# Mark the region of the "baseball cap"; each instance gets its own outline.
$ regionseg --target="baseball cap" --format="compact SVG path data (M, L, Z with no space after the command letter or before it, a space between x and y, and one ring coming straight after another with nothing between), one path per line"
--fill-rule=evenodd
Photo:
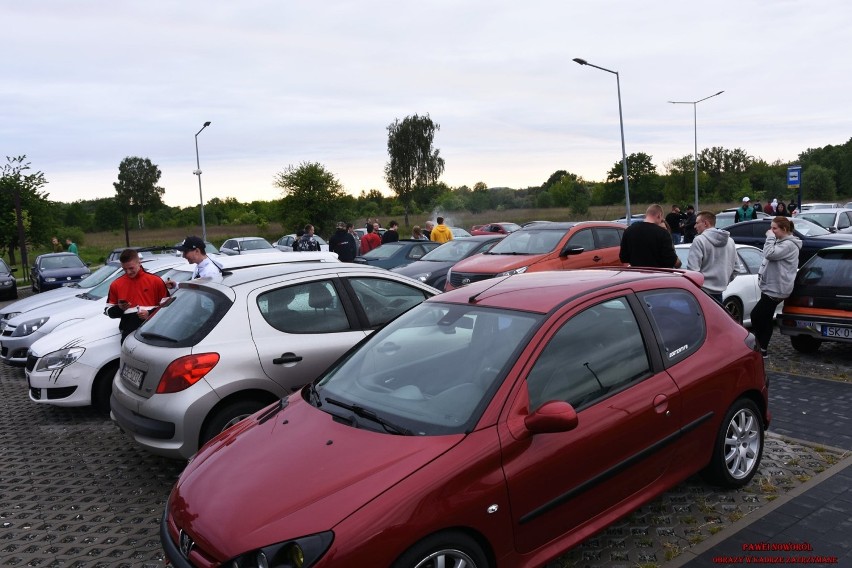
M200 238L195 236L187 236L181 244L175 247L177 251L186 252L196 248L203 252L205 251L205 245L204 241Z
M743 197L742 202L750 202L750 198L747 196L745 197Z

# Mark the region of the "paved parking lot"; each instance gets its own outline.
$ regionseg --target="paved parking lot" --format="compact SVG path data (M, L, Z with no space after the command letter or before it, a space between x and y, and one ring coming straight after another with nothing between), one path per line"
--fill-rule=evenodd
M88 408L68 409L36 404L28 401L24 370L0 365L0 550L3 566L96 566L157 567L165 565L157 531L166 498L184 463L152 456L137 448L108 419ZM844 453L827 446L820 447L770 433L761 470L751 485L740 491L720 492L695 477L595 536L550 565L609 567L661 566L690 547L713 538L716 534L822 475L846 457ZM806 358L789 349L789 339L775 336L769 367L793 373L839 378L852 376L852 347L832 346Z

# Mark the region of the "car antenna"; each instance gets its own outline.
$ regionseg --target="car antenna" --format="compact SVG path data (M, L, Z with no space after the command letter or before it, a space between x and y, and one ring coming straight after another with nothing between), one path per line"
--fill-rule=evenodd
M509 276L507 276L502 279L496 282L487 288L478 292L474 294L468 298L468 303L476 303L478 297L504 281Z

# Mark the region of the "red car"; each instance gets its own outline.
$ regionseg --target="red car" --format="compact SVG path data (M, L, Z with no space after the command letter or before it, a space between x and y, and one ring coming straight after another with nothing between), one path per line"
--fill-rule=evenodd
M492 223L483 225L474 225L470 230L471 235L479 235L508 234L514 232L521 228L518 224L507 222L500 222L496 223Z
M769 419L767 380L754 337L700 289L700 274L629 269L597 269L525 274L475 284L434 297L400 316L347 354L314 383L230 428L206 445L188 465L170 495L161 527L163 547L174 566L292 567L530 567L542 565L700 470L725 488L747 485L759 467Z

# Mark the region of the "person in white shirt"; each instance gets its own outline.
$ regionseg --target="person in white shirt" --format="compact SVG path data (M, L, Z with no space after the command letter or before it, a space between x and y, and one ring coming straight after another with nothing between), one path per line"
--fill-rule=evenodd
M201 238L194 236L188 236L176 249L182 252L183 256L188 262L196 265L191 279L201 278L221 279L221 267L206 255L205 244ZM166 283L167 288L172 289L178 286L176 282L169 280Z

